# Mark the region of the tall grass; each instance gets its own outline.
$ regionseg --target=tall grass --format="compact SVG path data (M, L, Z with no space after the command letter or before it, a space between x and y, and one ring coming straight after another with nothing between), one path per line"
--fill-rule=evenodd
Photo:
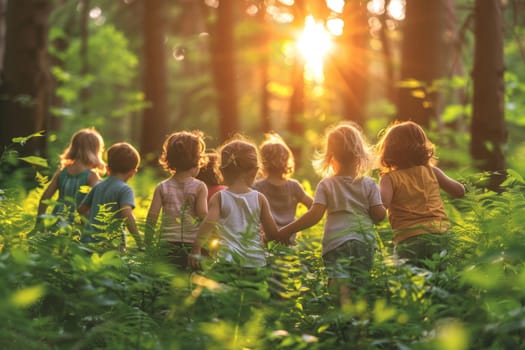
M472 176L466 198L446 201L446 209L454 223L452 245L423 268L399 265L392 259L391 234L387 222L378 227L379 247L370 283L353 295L351 304L341 308L333 301L326 287L326 277L321 258L322 224L302 233L294 247L269 244L270 268L261 276L251 276L226 268L216 268L192 273L178 270L166 263L161 252L130 249L124 254L114 250L103 251L78 241L78 227L72 226L57 229L51 217L41 230L33 231L34 215L41 187L27 195L15 189L5 188L0 200L0 320L0 349L279 349L520 349L525 342L525 231L525 181L511 169L509 178L504 184L505 191L499 195L474 187L483 175ZM148 204L147 194L154 183L139 177L135 180L139 187L137 217L141 220Z

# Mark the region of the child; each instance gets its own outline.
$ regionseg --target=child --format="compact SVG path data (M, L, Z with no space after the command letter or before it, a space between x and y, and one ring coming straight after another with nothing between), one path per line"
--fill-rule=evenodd
M258 268L266 266L265 248L262 238L260 228L261 224L269 240L277 238L277 227L271 215L268 202L263 194L250 188L253 183L258 171L259 163L257 148L250 142L238 139L232 139L220 148L220 169L225 182L228 188L214 194L210 200L208 212L199 230L193 245L190 263L195 268L199 267L199 259L202 247L211 232L217 228L219 237L218 260L244 268Z
M295 217L297 205L301 203L309 209L312 204L313 200L305 191L301 184L296 180L289 178L294 173L294 160L292 152L280 136L274 133L266 134L266 140L261 144L260 149L263 167L263 173L266 177L254 183L253 188L265 195L269 202L271 213L279 228L293 221Z
M210 199L213 194L221 190L226 188L226 186L222 184L222 179L218 169L217 160L218 162L218 156L216 152L207 152L206 155L208 161L207 164L199 169L199 172L196 178L202 181L206 184L208 191L207 201L209 202Z
M74 216L78 206L87 193L86 188L94 186L100 179L99 174L103 173L105 164L102 158L104 143L100 134L94 128L86 128L78 131L72 136L69 144L60 156L60 166L53 176L50 182L41 197L37 213L38 217L46 212L47 206L46 202L58 191L58 203L53 210L53 215L63 215L69 222L73 222Z
M165 140L159 162L166 170L172 174L169 178L163 181L156 186L146 220L146 241L148 245L153 244L153 234L160 213L162 210L160 237L167 246L169 259L179 267L186 268L188 263L188 254L191 249L191 244L194 240L201 221L207 213L207 196L208 192L205 183L195 178L198 173L206 146L201 132L197 131L191 132L184 131L171 134Z
M374 224L384 219L386 211L382 204L378 187L372 178L364 176L368 170L371 157L368 145L359 128L353 123L343 122L327 130L324 149L314 163L314 167L324 178L317 184L312 207L305 214L279 231L279 235L289 236L293 233L310 227L318 223L327 212L321 249L329 280L329 288L338 296L341 305L350 300L350 291L366 281L366 275L371 271L376 242Z
M449 177L441 170L433 165L434 146L428 139L422 128L412 121L393 123L386 131L377 146L381 165L384 169L380 182L381 197L388 210L389 221L394 232L394 240L396 254L399 258L408 260L419 266L423 259L430 259L434 253L439 253L444 245L450 225L445 212L440 194L440 188L453 197L462 197L465 193L464 185Z
M117 218L123 220L128 230L135 240L137 247L142 248L142 242L137 228L133 211L135 206L134 193L132 189L126 182L133 177L137 170L140 163L140 156L136 149L131 145L127 143L116 143L107 150L107 160L109 177L98 183L94 186L81 203L78 210L80 214L85 216L89 215L89 219L88 234L80 239L84 242L96 242L96 239L89 234L102 231L102 227L107 226L108 222L100 222L102 213L107 213L111 215L111 219ZM126 238L124 233L122 243L120 247L126 249Z

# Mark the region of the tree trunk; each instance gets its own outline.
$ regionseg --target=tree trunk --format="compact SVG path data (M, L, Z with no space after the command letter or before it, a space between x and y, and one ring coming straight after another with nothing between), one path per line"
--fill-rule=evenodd
M233 1L221 1L217 10L217 18L213 28L210 39L211 59L213 73L217 96L217 104L219 115L219 136L221 142L229 138L239 131L239 125L237 105L236 79L235 40L234 36L235 18L234 11L237 2Z
M50 0L17 0L7 2L5 46L3 66L3 78L0 89L0 145L1 149L10 144L13 137L26 136L38 131L45 130L50 96L47 48L48 28L48 19L50 11ZM28 144L24 146L22 153L44 155L45 151L45 138L39 137L30 140Z
M368 58L369 29L368 22L368 14L365 2L348 1L344 8L343 14L345 25L342 40L342 52L335 57L338 70L342 79L343 85L342 98L343 104L344 118L353 121L362 126L365 124L365 108L367 96Z
M475 7L475 41L473 78L474 82L473 105L473 112L471 128L471 143L470 147L471 155L480 170L495 172L492 177L489 187L496 190L505 177L504 172L506 167L503 149L507 136L504 113L504 79L503 28L501 2L497 0L476 0Z
M268 132L272 130L272 124L270 118L270 109L269 107L270 93L268 89L269 77L270 38L270 31L265 19L266 13L266 6L260 6L256 18L260 27L260 37L258 41L258 44L261 49L259 65L260 75L260 85L261 93L260 102L261 124L261 128L263 132Z
M304 65L304 61L300 54L297 53L293 63L291 80L292 88L292 93L290 100L288 115L288 122L287 129L291 136L289 143L290 148L294 156L296 163L296 168L300 168L301 158L301 152L302 146L297 140L303 140L304 130L305 98ZM294 28L299 31L304 29L305 22L305 5L304 0L295 0Z
M425 127L429 126L431 120L437 117L441 111L435 109L439 104L439 93L428 89L434 81L447 75L446 66L445 33L446 25L446 4L441 0L411 0L406 2L406 16L403 26L402 55L401 66L401 81L414 80L421 82L422 86L416 87L401 87L398 96L398 118L402 120L412 120Z
M149 101L150 107L144 110L142 125L141 143L140 147L141 153L145 156L144 161L148 164L153 165L157 163L157 157L159 153L165 137L170 132L169 127L167 109L167 87L166 78L167 74L164 29L164 0L143 0L143 11L144 17L143 26L144 34L143 53L144 57L143 74L143 87L146 101Z

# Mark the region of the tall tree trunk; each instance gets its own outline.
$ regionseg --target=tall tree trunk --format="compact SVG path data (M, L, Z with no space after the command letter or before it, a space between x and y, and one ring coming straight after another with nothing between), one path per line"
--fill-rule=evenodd
M431 120L441 113L436 108L439 96L437 92L428 90L433 81L446 76L446 52L443 48L445 42L446 4L441 0L426 1L422 0L411 0L406 2L406 16L403 26L402 55L401 66L401 80L416 80L422 83L424 87L412 88L400 87L398 99L398 118L404 120L412 120L426 127L429 126Z
M210 40L212 69L216 88L217 98L217 105L219 113L219 135L221 142L232 136L240 129L238 117L236 83L235 37L234 39L235 15L236 1L220 1L217 11L217 17Z
M7 2L7 13L3 78L1 82L0 93L3 97L0 101L0 149L11 143L11 138L19 136L26 136L35 132L45 129L47 117L50 92L49 91L49 80L47 47L48 29L48 19L50 11L50 0L17 0ZM31 140L23 149L23 153L45 155L45 138L39 137Z
M304 70L304 61L300 54L297 54L293 63L291 80L292 88L292 94L290 98L288 121L287 129L292 137L289 144L291 150L294 155L296 162L296 167L300 168L301 152L301 145L296 141L303 140L304 130L304 124L303 122L305 110L305 93ZM298 30L303 30L305 23L305 5L304 0L296 0L294 8L295 12L294 17L294 27Z
M6 20L6 16L7 0L0 0L0 74L3 70L3 63L5 48L5 38Z
M89 32L88 28L89 22L90 0L81 0L80 5L81 9L80 14L80 43L81 43L79 60L81 61L81 68L80 72L82 78L85 78L89 71L88 40L89 42ZM88 113L89 88L85 85L80 92L81 112L85 117Z
M369 36L368 15L366 6L366 2L358 1L347 1L343 13L344 21L345 25L342 40L342 52L336 55L336 60L337 68L343 81L342 99L343 103L344 118L353 121L362 126L365 124L365 108L367 96L367 90L368 50Z
M503 147L506 142L507 136L504 113L504 71L502 5L500 0L476 0L475 7L475 41L473 78L474 82L473 105L473 112L471 128L471 141L470 150L477 167L481 170L494 172L489 187L496 190L505 177L504 172L506 167Z
M261 127L263 132L268 132L272 130L272 124L270 118L270 109L269 107L270 93L268 89L269 75L270 39L270 31L265 20L266 12L266 6L259 6L257 17L258 24L260 27L260 38L257 45L261 48L259 65L260 75L260 86L261 94L260 101Z
M144 16L143 26L144 34L143 53L144 57L143 74L143 87L146 100L150 102L150 107L144 110L142 125L141 142L141 152L145 157L145 162L152 165L156 164L157 156L166 135L170 132L169 127L167 109L167 87L166 78L167 74L164 29L164 0L143 0L143 12Z

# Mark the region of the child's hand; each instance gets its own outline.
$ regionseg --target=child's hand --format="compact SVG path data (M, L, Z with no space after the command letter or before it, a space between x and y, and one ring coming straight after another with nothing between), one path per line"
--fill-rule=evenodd
M196 269L200 269L200 261L202 257L200 248L196 248L194 247L188 256L188 263L192 268Z

